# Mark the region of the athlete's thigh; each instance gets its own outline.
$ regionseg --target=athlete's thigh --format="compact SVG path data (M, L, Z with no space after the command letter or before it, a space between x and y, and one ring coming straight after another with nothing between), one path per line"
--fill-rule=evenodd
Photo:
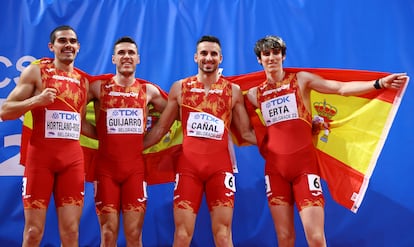
M83 206L84 196L85 181L84 166L83 160L78 160L67 166L56 174L55 179L54 197L56 206L59 207L63 205L68 205Z
M144 173L132 173L127 179L122 182L121 187L121 206L123 213L131 211L135 212L139 212L143 213L146 209L147 196L146 187L146 183L144 180Z
M107 231L115 233L115 236L119 235L118 234L120 218L119 220L119 214L116 212L105 212L107 213L99 214L98 217L101 228L101 233L107 232Z
M24 173L22 180L22 194L24 206L25 209L47 209L53 189L54 179L54 173L49 169L45 167L41 167L37 168L36 164L32 163L31 165L26 167Z
M175 233L179 235L182 234L189 234L192 236L194 232L194 230L196 219L196 214L193 210L189 209L174 207L173 214L174 215Z
M284 235L288 233L294 232L294 205L269 205L269 207L274 224L275 228L278 233L278 235Z
M58 207L57 210L58 221L59 225L59 229L61 229L64 231L69 229L73 229L73 227L78 228L75 226L79 226L80 219L82 212L82 207L81 207L74 205L63 205L65 206Z
M96 181L94 182L95 196L95 204L98 215L103 214L114 213L119 214L120 210L120 197L121 199L120 190L120 185L112 178L108 176L102 175L96 175Z
M33 227L44 230L46 216L47 210L46 208L38 209L40 208L26 208L24 209L25 227L27 229L29 229Z
M303 226L307 236L312 236L312 232L319 235L324 233L324 208L320 206L308 206L310 207L303 208L299 213Z
M174 192L174 208L179 208L189 210L194 213L197 214L200 207L204 190L204 185L202 181L198 178L193 175L195 174L187 173L177 173L176 176Z
M214 232L219 228L223 226L231 226L233 215L233 207L223 206L216 206L215 208L214 206L210 212L213 231Z
M292 186L291 182L286 179L278 173L267 173L265 176L266 192L269 206L293 206L294 203Z
M211 175L207 181L205 186L206 188L206 199L210 212L216 207L227 207L234 208L234 196L236 192L236 186L235 177L232 171L226 170L228 171L219 171Z
M321 183L319 175L315 174L304 174L299 176L294 180L293 185L294 196L297 207L300 212L303 208L315 206L318 207L324 207L324 199L322 191Z
M137 211L127 211L122 213L124 230L125 234L130 236L132 235L136 235L133 237L138 237L139 234L141 234L144 221L145 212Z

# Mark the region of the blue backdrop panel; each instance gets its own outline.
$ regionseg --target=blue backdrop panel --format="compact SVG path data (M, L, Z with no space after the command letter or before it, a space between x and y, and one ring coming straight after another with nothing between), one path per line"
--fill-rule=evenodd
M55 0L23 1L5 0L0 2L0 38L0 104L17 84L21 70L36 58L52 56L47 47L50 31L58 25L69 24L77 30L82 46L75 65L91 74L114 73L114 66L111 62L112 47L115 40L121 36L128 35L136 39L140 49L141 63L137 68L137 76L158 84L167 91L175 80L195 74L197 69L193 56L197 39L204 34L218 35L222 42L224 75L233 75L262 70L253 52L254 41L268 34L280 35L288 45L285 67L341 68L391 72L405 72L414 76L414 36L412 30L412 17L414 13L414 0L354 0L342 1L320 0L260 0L187 0L115 1ZM356 215L332 201L325 183L326 207L326 233L329 246L356 246L360 247L395 246L404 247L414 246L414 237L412 233L414 218L413 174L414 170L412 155L414 136L412 128L412 109L414 98L413 86L409 85L373 175L364 200ZM233 228L235 246L251 247L260 246L277 246L273 225L266 200L263 177L264 163L255 147L236 148L240 171L236 178L237 189ZM24 221L21 198L21 168L18 163L22 118L12 121L0 122L0 182L0 246L21 246ZM174 228L172 212L173 183L150 186L148 206L143 233L144 246L171 246ZM86 183L85 209L82 218L80 233L81 246L99 246L99 228L93 202L93 185ZM198 216L192 246L213 246L210 221L207 208L204 202ZM47 222L42 246L60 246L57 227L56 213L52 203L47 215ZM296 212L297 246L306 246L301 223ZM119 246L126 245L122 232L119 238Z

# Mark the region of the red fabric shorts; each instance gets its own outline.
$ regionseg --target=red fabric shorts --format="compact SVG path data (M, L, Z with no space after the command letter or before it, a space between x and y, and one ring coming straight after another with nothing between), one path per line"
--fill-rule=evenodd
M115 212L119 213L121 209L123 212L132 211L141 212L145 212L146 208L147 199L146 184L143 172L131 170L129 173L117 172L115 167L113 175L106 172L99 172L98 166L102 163L97 163L97 170L95 184L95 200L96 210L98 215ZM113 162L112 166L123 166L123 162ZM137 166L139 162L135 162ZM131 161L127 162L131 164Z
M269 205L293 205L295 201L299 211L308 206L324 206L324 201L318 167L316 154L313 145L291 154L269 154L266 163L265 169L266 189Z
M230 207L234 207L234 194L236 190L235 182L235 178L233 174L229 152L227 150L215 153L205 154L192 153L187 150L181 154L178 163L176 179L176 186L174 192L174 208L190 209L197 214L201 203L203 192L205 192L207 204L210 211L215 207L219 206Z
M75 145L53 150L49 150L42 148L37 148L33 146L29 146L28 150L27 159L23 180L23 201L25 209L34 208L47 208L49 204L51 195L53 193L56 207L71 205L83 206L84 198L84 160L82 151L79 145L75 143Z

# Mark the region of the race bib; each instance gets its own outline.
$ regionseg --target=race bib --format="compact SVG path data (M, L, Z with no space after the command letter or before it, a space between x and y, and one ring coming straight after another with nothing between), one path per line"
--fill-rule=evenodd
M322 187L321 183L320 176L313 174L309 174L307 175L308 181L309 190L313 196L318 196L322 194Z
M235 178L234 174L227 172L226 171L225 176L224 184L226 188L234 192L236 192Z
M200 137L218 140L222 139L224 132L224 122L223 120L212 115L208 113L202 112L190 112L187 123L187 136Z
M45 138L53 138L68 139L79 140L80 134L81 118L79 113L70 111L48 110L46 109L45 116Z
M144 127L143 120L144 122L143 108L108 108L107 111L106 123L107 125L107 134L144 134Z
M299 116L296 102L296 98L294 92L289 94L283 95L266 101L261 104L261 111L265 122L267 126L269 126L276 123L293 119L297 119Z

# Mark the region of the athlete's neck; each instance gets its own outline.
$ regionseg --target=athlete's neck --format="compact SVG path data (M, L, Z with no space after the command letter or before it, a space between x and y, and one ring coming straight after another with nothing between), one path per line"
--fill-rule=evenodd
M64 63L56 59L55 58L53 62L56 69L67 72L72 72L74 67L73 62L73 61L68 63Z
M127 76L120 74L116 74L113 78L113 79L117 85L125 87L132 86L130 85L134 84L135 80L134 74L129 75Z
M282 81L285 75L285 74L284 70L276 70L278 71L266 72L267 80L270 83L274 83Z
M214 71L216 72L208 73L198 73L197 76L197 81L198 81L204 84L204 86L209 88L211 84L212 84L216 83L219 79L220 75L219 75L218 71Z

